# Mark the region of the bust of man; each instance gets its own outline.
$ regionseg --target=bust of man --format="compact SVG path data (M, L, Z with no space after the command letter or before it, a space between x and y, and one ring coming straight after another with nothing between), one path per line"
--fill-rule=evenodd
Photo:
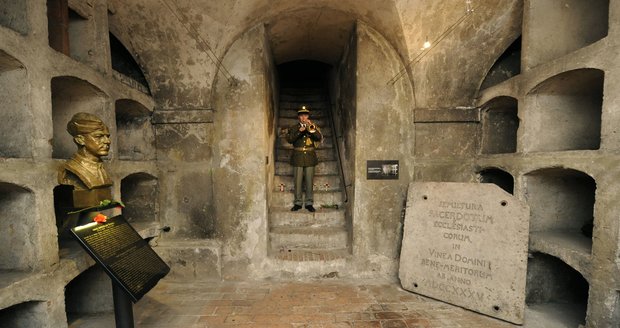
M74 187L74 205L77 207L84 207L97 205L99 201L106 199L110 199L112 181L105 170L101 157L108 155L110 146L110 135L107 126L96 115L81 112L74 115L67 125L67 131L72 137L78 149L71 159L66 161L59 171L58 182L64 185L70 185ZM87 191L96 191L93 193L87 193Z

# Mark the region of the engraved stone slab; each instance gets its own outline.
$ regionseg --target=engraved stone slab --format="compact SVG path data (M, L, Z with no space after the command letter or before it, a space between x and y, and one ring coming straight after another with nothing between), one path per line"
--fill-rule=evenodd
M440 300L513 323L522 324L524 315L529 223L529 207L493 184L463 183L429 183L410 183L400 262L399 278L404 289Z

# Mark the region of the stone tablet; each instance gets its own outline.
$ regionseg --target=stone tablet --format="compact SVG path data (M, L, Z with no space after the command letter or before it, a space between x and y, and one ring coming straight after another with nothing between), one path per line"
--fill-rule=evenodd
M409 191L400 262L399 278L404 289L514 323L522 325L524 316L529 222L529 207L493 184L463 183L411 183Z

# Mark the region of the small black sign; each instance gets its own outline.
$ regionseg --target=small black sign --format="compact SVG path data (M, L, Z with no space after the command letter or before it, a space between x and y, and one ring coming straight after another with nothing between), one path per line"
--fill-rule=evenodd
M399 173L400 169L398 160L367 160L367 180L399 180Z
M170 270L169 266L162 260L130 224L121 216L115 216L102 223L95 222L73 228L71 231L88 253L103 267L114 283L123 287L134 303L140 299L151 289L155 286L160 279L167 275Z

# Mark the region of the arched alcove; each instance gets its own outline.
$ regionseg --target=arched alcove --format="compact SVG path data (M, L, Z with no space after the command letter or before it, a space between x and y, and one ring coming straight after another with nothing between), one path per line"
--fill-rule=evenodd
M32 119L30 96L30 86L27 71L23 64L12 56L1 50L0 51L0 98L2 99L3 107L0 111L0 157L7 157L20 158L32 156L32 136L34 134L29 131L32 125Z
M121 180L121 199L126 206L123 210L124 217L131 223L155 222L159 221L158 217L159 207L158 201L159 193L159 183L157 178L147 173L135 173L127 176Z
M568 71L552 77L537 85L526 97L528 104L527 123L524 134L529 135L529 139L524 143L524 148L529 151L597 150L600 146L601 138L601 118L603 98L604 72L598 69L585 68Z
M37 218L34 195L31 191L11 183L0 182L0 211L3 217L0 221L0 257L0 270L15 271L31 271L36 260L34 246L31 242L34 224Z
M103 269L98 265L89 268L76 277L65 286L65 309L67 316L67 321L69 325L81 319L91 318L95 316L107 314L113 312L113 305L112 290L109 278Z
M512 153L516 152L517 146L517 132L519 127L518 108L518 103L516 98L505 96L501 96L492 99L482 106L481 110L482 118L482 139L481 152L484 154L489 154Z
M559 237L564 243L563 247L568 247L582 249L589 254L592 243L592 233L594 222L594 211L596 183L592 177L580 171L562 168L549 168L535 171L525 175L526 198L531 210L530 227L530 233L553 233L555 237Z
M123 44L115 35L110 32L109 36L112 68L117 72L131 79L139 84L146 89L147 93L150 94L150 89L145 76L141 68L127 48Z
M498 84L521 73L521 47L522 39L520 35L502 54L493 65L485 77L479 89L483 90Z
M151 116L151 112L141 104L133 100L127 99L116 100L115 106L117 135L118 158L122 160L151 160L155 159L154 135L153 127L150 120Z
M13 30L25 36L29 31L28 12L28 1L0 0L0 25Z
M498 186L508 193L513 194L514 192L514 180L513 176L509 173L503 170L496 168L487 168L479 171L479 179L481 183L492 183Z
M524 59L528 67L534 67L561 57L572 52L595 42L607 36L609 23L609 0L593 0L589 1L575 0L554 1L542 0L527 1L530 7L526 9L530 23L525 25L527 38L527 51Z
M51 81L52 103L53 135L53 150L52 154L53 158L69 159L75 151L76 147L71 136L66 130L66 126L73 115L79 112L86 112L94 114L98 116L109 126L109 122L106 121L106 116L107 96L98 88L84 80L69 76L54 77Z
M11 306L0 310L0 322L3 327L45 327L49 325L46 302L38 301L30 301Z
M527 322L536 322L545 327L576 327L585 322L588 301L589 285L586 279L577 271L559 259L542 253L533 253L528 260L526 290Z

